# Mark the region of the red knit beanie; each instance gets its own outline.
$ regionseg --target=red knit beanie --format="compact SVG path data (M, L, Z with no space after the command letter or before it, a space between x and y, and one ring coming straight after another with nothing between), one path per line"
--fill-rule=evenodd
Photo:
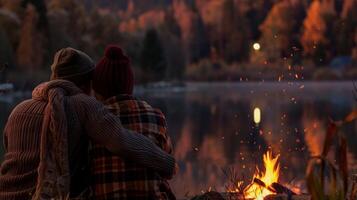
M110 45L106 48L104 57L99 61L94 72L93 85L93 90L104 97L107 98L121 94L127 94L132 95L133 91L134 81L134 77L129 58L125 55L120 47L114 45Z

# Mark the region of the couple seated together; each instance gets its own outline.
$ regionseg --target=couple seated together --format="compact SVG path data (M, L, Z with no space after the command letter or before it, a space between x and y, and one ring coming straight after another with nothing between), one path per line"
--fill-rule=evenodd
M118 46L109 45L106 49L103 57L96 66L88 55L78 50L71 48L60 49L55 55L51 69L51 80L41 84L34 89L31 99L22 102L16 106L9 117L4 130L4 141L5 155L0 168L0 200L94 199L104 200L111 199L176 199L167 181L177 173L177 165L172 155L172 145L167 130L165 117L161 111L152 107L147 103L133 97L134 76L129 59Z

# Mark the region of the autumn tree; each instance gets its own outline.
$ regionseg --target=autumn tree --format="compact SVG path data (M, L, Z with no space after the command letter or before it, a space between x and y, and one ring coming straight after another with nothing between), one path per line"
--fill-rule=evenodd
M10 43L13 48L18 46L19 38L19 33L21 25L21 20L17 14L10 10L6 9L1 9L0 16L0 24L1 28L8 39Z
M11 9L3 4L0 6L4 6L0 9L0 64L2 64L7 63L10 67L11 68L13 67L15 63L16 51L15 52L17 45L18 47L19 39L19 31L21 24L21 20L15 12L15 7ZM4 79L6 71L1 74L0 72L1 79ZM21 4L16 4L16 1L13 1L13 5L17 5L19 6ZM5 1L1 2L5 4ZM9 6L9 4L6 5Z
M302 21L302 16L304 16L304 9L301 4L293 4L289 1L280 1L273 6L260 28L262 36L261 34L260 42L262 46L262 50L267 60L272 61L276 61L281 58L285 57L289 57L295 53L291 50L298 48L300 45L298 41L299 35L299 29L301 25Z
M76 43L68 32L68 28L67 27L69 23L69 19L67 13L61 10L51 10L48 12L49 30L49 37L50 49L49 47L50 54L53 54L58 50L65 47L70 46L76 46Z
M18 65L27 70L33 70L42 67L43 61L44 50L43 49L43 38L40 32L39 33L37 27L38 25L39 17L34 6L32 4L28 4L26 10L21 30L20 39L19 45L17 51L17 57Z
M301 42L304 50L304 54L309 58L312 58L316 65L321 65L326 63L328 59L332 57L331 45L333 41L333 37L332 37L334 21L335 13L333 4L331 4L332 0L314 0L311 4L307 12L307 16L304 21L303 26L304 24L303 34L301 38Z
M82 41L86 35L87 31L88 18L87 17L86 11L83 4L78 1L74 0L51 0L48 4L48 8L49 12L54 12L60 14L65 18L61 19L67 23L62 27L58 27L65 30L67 34L71 37L72 41L72 45L78 48L80 48L82 44Z
M208 57L209 53L209 49L210 49L206 31L202 20L200 16L196 13L193 17L192 20L191 35L190 33L188 43L188 47L187 51L189 52L189 61L194 62L196 62L203 58L204 58Z
M186 53L186 57L189 62L196 62L204 57L208 57L209 53L209 42L207 36L207 31L202 18L196 6L195 0L189 4L185 1L181 0L174 0L172 5L173 9L174 16L180 28L182 42Z
M21 5L22 5L22 0L0 0L1 2L1 7L14 13L17 15L21 15L21 14L23 11L23 9Z
M355 28L354 43L354 48L352 50L352 59L353 59L355 64L357 64L357 28Z
M22 5L25 9L26 8L28 4L32 4L35 7L38 14L39 15L38 26L41 29L47 29L48 22L47 19L47 9L46 4L44 0L22 0Z
M164 51L158 34L156 30L155 29L151 29L147 31L145 35L141 52L141 67L146 74L151 78L149 79L158 80L164 80L166 72L167 64L165 57Z
M9 64L13 64L14 55L13 48L10 42L10 40L7 35L3 28L2 30L1 24L0 27L0 64L8 63Z
M252 40L258 40L260 37L261 31L260 33L259 27L262 23L266 17L269 12L275 1L273 0L258 0L250 1L238 0L238 7L242 8L246 8L242 14L248 21L247 24L248 25L244 28L246 29L250 32L250 36Z
M181 80L183 77L185 71L186 61L183 45L181 41L181 31L179 26L172 12L169 11L165 15L165 20L160 30L161 34L162 42L167 62L166 78L170 80Z
M357 1L355 0L345 0L343 4L341 15L336 25L335 31L336 33L336 46L337 54L340 55L350 55L353 47L354 47L354 36L356 31L357 23Z
M249 44L248 33L245 28L247 24L246 19L242 16L237 7L234 0L225 0L222 6L222 15L220 24L221 24L219 32L220 32L220 39L218 47L218 51L222 54L224 59L229 62L246 60L249 56L248 57L248 52Z
M122 40L122 36L119 31L118 26L119 18L114 14L109 13L105 14L98 13L98 10L93 9L89 17L88 17L90 22L87 26L87 32L88 32L86 44L84 48L90 55L93 55L94 59L97 59L99 55L101 56L105 49L108 44L120 44Z

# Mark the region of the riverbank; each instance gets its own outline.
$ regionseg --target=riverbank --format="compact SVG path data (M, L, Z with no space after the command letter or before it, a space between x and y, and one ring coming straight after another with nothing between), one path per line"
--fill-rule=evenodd
M151 87L184 86L184 82L262 82L275 81L279 82L286 81L336 81L357 80L357 67L352 66L341 69L336 69L329 67L326 67L291 66L285 63L269 64L253 64L249 63L245 64L232 64L228 65L223 63L213 64L209 60L204 60L196 64L186 67L184 76L180 79L176 80L169 80L164 77L163 76L162 81L148 81L148 77L145 77L145 73L140 73L140 69L135 68L136 73L135 80L137 85ZM49 80L50 74L49 69L44 70L31 71L27 71L8 70L2 79L2 83L13 83L15 90L25 91L30 90L40 83Z
M353 80L357 79L357 70L356 66L350 66L342 68L334 68L327 66L316 67L311 65L298 65L294 66L287 63L264 63L260 64L244 63L225 64L224 62L214 64L207 60L203 60L196 64L191 65L186 69L185 80L190 81L279 81L308 80L312 81L329 80L331 81L336 80Z

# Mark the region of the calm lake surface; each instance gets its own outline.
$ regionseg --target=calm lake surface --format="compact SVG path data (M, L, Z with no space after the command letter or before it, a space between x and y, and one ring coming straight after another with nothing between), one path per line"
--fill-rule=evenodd
M225 190L224 184L227 180L222 170L233 166L238 174L244 174L245 179L249 180L255 172L257 164L260 168L262 164L262 156L270 147L275 155L280 154L281 171L280 182L298 186L303 183L306 165L310 155L321 151L327 119L331 118L337 120L344 118L349 112L356 108L357 104L353 94L353 82L308 82L278 83L260 82L258 83L188 83L186 87L154 89L145 89L141 88L136 91L138 97L161 109L166 115L170 134L175 146L175 154L180 166L180 173L170 182L178 198L199 193L210 188L221 191ZM355 173L357 169L357 123L353 123L346 126L342 131L348 137L348 160L351 173ZM0 128L2 129L11 110L20 99L16 98L12 99L2 97L0 101ZM256 125L253 120L253 108L261 108L261 123Z

